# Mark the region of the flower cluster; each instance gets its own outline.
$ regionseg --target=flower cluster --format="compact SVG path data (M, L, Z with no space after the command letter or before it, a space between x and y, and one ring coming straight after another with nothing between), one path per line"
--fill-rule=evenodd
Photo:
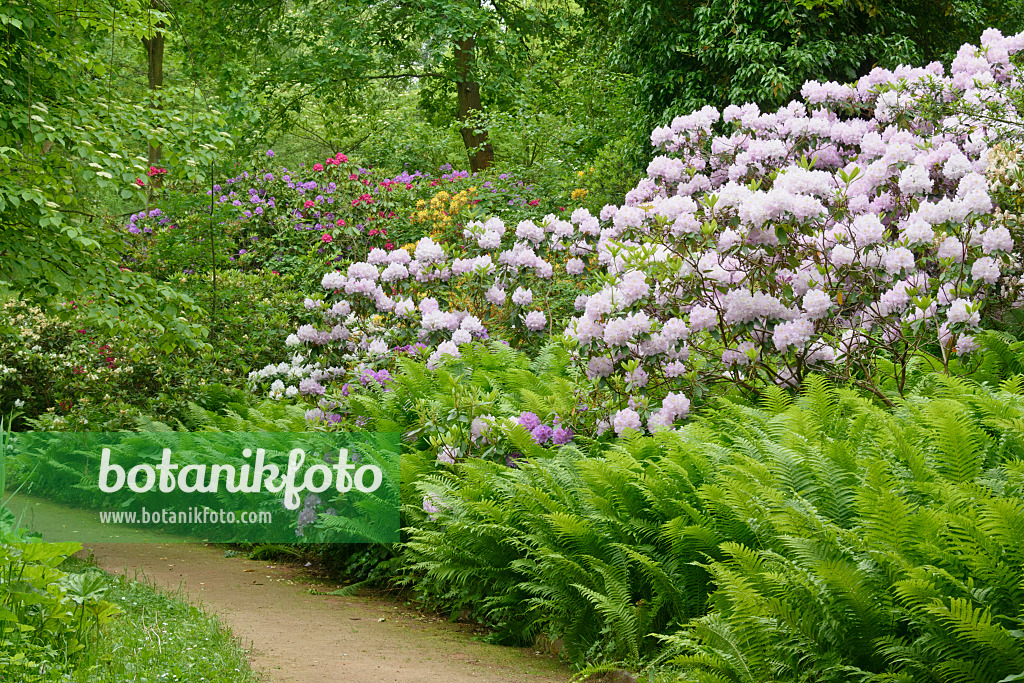
M366 259L324 274L321 283L326 295L323 299L306 299L306 310L323 318L321 323L303 325L285 340L288 347L303 347L304 373L309 376L327 366L351 368L347 374L338 374L326 380L337 385L360 380L361 367L384 367L402 353L420 353L431 369L462 355L461 345L490 338L489 328L498 321L524 339L548 331L552 315L546 300L556 269L580 275L588 266L599 229L597 219L584 210L576 210L568 221L549 214L539 222L521 221L513 231L497 218L467 223L462 234L462 248L457 251L428 237L396 250L372 249ZM251 375L255 382L269 381L277 370L272 366ZM548 438L571 438L571 433L555 424ZM307 364L305 356L316 355L318 364ZM276 395L286 395L287 387L279 387Z
M208 231L191 230L192 226L208 226L211 210L218 225L218 242L227 247L230 258L241 266L269 270L291 270L298 259L313 258L325 263L364 257L369 248L380 247L391 251L394 246L432 233L454 239L474 213L503 207L526 213L528 194L536 189L503 173L490 180L443 167L441 177L419 171L401 173L392 177L350 163L347 156L340 153L322 162L292 168L271 165L275 155L270 149L249 168L217 182L207 191L210 201L196 203L191 209L194 220L175 212L174 222L189 228L192 237L177 237L177 241L200 241ZM533 208L527 212L535 217L542 212ZM236 258L243 248L245 259Z
M536 444L543 445L550 444L556 446L566 445L572 441L574 437L572 429L562 425L559 416L555 415L550 425L543 423L534 412L524 412L517 418L517 423L528 431Z
M144 361L130 362L131 343L119 337L99 332L85 322L89 310L96 301L73 301L62 304L63 315L59 316L15 300L0 303L0 314L16 332L0 337L0 411L5 416L14 408L29 406L29 413L40 417L39 429L70 427L83 428L89 421L86 416L111 419L116 410L112 404L138 395L151 381L155 369Z
M926 351L944 363L975 348L974 333L994 306L1017 305L1021 265L1015 254L1015 214L999 209L1001 184L989 165L1016 114L1009 94L1020 82L1009 56L1024 47L1024 36L1007 38L990 29L979 47L964 46L947 72L943 67L876 69L855 84L806 83L801 98L771 113L752 105L704 108L653 131L651 141L660 152L621 206L606 206L597 217L584 209L508 225L498 217L447 224L458 233L448 242L425 236L401 249L372 249L364 259L323 275L324 298L313 309L323 320L299 328L287 341L331 366L343 355L377 367L416 344L431 368L466 352L462 345L489 337L496 320L525 337L563 328L583 372L593 382L598 429L619 433L667 428L689 415L691 392L721 381L752 388L765 381L796 387L808 372L824 372L881 393L882 371L901 389L912 355ZM545 297L551 282L562 271L569 276L592 274L601 287L577 296L575 317L555 319ZM452 213L453 195L446 190L421 203L413 217L426 220ZM416 186L422 179L408 175L366 193L371 199ZM557 426L537 424L528 429L537 443L554 442ZM379 316L387 333L368 333L363 321ZM324 206L318 196L302 216L315 216ZM441 177L448 183L463 178L454 172Z
M438 237L444 230L450 228L463 210L479 201L473 198L477 191L475 185L452 194L445 190L441 190L429 200L421 199L417 201L415 210L410 216L411 224L426 223L432 226L434 237Z
M140 234L151 234L156 229L162 226L175 227L174 225L168 225L171 221L160 208L155 208L148 211L142 211L137 213L131 214L127 228L127 232L137 235Z
M467 246L452 258L443 245L426 236L420 240L410 254L408 247L394 250L372 249L366 260L349 264L346 270L325 273L321 284L331 300L323 302L324 324L319 328L304 326L287 343L324 347L352 345L349 330L338 320L353 313L364 316L380 314L391 316L394 326L409 333L403 343L418 341L435 347L431 357L432 366L444 356L459 357L458 345L489 338L486 322L500 309L503 315L512 310L525 334L547 330L549 316L533 292L552 279L556 264L571 273L581 273L593 249L592 241L597 232L597 220L584 210L576 211L569 222L549 215L539 224L522 220L513 233L497 218L469 223L462 234ZM466 309L442 310L441 302L448 299L457 282L467 286L474 302L482 317ZM375 340L364 339L367 350Z

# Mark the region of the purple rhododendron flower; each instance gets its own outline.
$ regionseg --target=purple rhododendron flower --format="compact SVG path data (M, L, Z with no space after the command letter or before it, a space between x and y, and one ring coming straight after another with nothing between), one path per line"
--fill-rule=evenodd
M564 445L570 443L574 437L573 430L566 428L559 427L554 430L552 437L552 443L556 445Z
M518 423L531 432L542 424L538 416L532 412L523 412L518 419Z
M553 431L551 427L541 424L531 431L531 435L533 439L538 445L542 445L552 438Z

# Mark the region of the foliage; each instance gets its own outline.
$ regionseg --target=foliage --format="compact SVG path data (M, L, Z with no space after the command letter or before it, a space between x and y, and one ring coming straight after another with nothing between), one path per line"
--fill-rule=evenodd
M0 409L10 409L17 401L24 405L26 414L37 415L58 409L63 416L53 414L54 426L83 426L89 422L89 417L97 417L89 408L113 400L137 399L140 394L153 393L162 370L152 358L139 356L131 344L119 338L101 334L94 328L85 327L84 316L63 321L48 315L39 309L10 301L3 305L4 316L18 333L0 337L4 360L0 375Z
M605 204L619 201L642 174L643 135L633 135L623 130L635 115L631 105L635 79L609 67L607 54L596 47L600 39L578 28L573 33L533 58L528 71L520 77L510 102L492 105L486 109L486 122L495 147L496 166L502 170L535 183L557 200L557 206L568 206L579 199L570 195L578 186L578 174L596 165L605 174L620 177L623 184L608 186L607 182L587 184L591 194L588 205L598 209Z
M114 257L114 234L95 221L99 196L110 192L129 202L145 202L146 169L137 156L147 143L162 144L181 178L200 179L217 149L231 144L217 113L192 108L188 123L178 116L190 101L187 93L170 89L143 103L122 99L113 89L111 65L103 57L102 38L119 32L141 38L153 30L149 4L134 0L90 3L89 9L74 13L57 2L25 2L14 0L0 9L0 21L7 35L6 68L0 92L0 232L4 258L0 262L0 296L13 293L61 311L70 299L98 301L88 312L94 322L121 333L140 327L159 339L158 345L166 351L180 345L201 346L202 329L183 318L195 309L191 301L147 277L122 270Z
M295 110L306 98L357 105L360 94L381 80L417 84L422 106L437 122L460 130L474 171L486 168L493 159L482 124L473 117L482 111L481 104L505 98L515 87L524 63L549 40L556 38L568 19L561 5L520 5L513 3L485 3L474 0L451 2L422 0L398 6L384 2L336 2L328 4L311 0L288 7L286 21L270 23L257 48L266 57L266 69L251 80L252 91L264 91L270 83L286 93L279 105L284 111ZM255 23L266 21L256 16Z
M414 582L426 598L469 609L496 628L499 639L516 643L531 642L540 631L564 640L568 658L575 663L596 659L622 660L634 665L652 652L653 635L678 624L680 619L701 614L708 589L704 570L686 560L700 550L715 552L700 528L685 529L693 520L694 492L712 465L675 441L658 437L658 442L625 444L604 456L588 459L569 446L551 458L535 459L514 469L478 460L465 461L455 476L445 473L425 475L415 487L434 502L436 524L422 511L405 550L411 570L425 573ZM660 451L662 456L648 466L642 460ZM676 517L675 538L666 522ZM663 479L652 481L659 470Z
M588 0L580 3L587 9L594 34L601 36L616 65L637 77L636 104L642 115L640 125L648 125L709 105L718 107L753 102L771 109L792 99L806 80L852 82L879 66L892 69L899 64L924 64L936 60L950 60L960 45L975 38L988 26L1011 32L1021 30L1019 4L1011 0L976 0L954 3L841 2L814 0L793 3L729 2L722 0L631 0L622 3Z
M87 655L102 627L119 613L118 607L103 599L109 586L97 572L66 573L57 567L68 557L82 547L73 543L22 542L9 531L5 531L0 546L0 657L0 675L10 675L21 681L46 681L71 672L76 663Z
M140 414L169 422L187 420L190 401L215 411L225 403L218 396L226 386L239 385L252 368L263 366L277 356L276 345L281 331L299 323L301 308L295 299L291 277L226 271L219 273L214 301L214 287L206 273L173 277L170 281L177 291L185 292L205 307L206 314L195 319L212 331L208 350L188 351L169 356L130 334L118 335L90 325L86 316L78 313L62 321L37 308L13 302L3 304L4 317L18 332L0 337L0 411L9 411L17 401L23 403L25 416L39 419L36 429L94 429L110 431L134 428ZM84 301L79 308L90 306Z
M465 355L431 371L423 359L402 358L394 375L383 387L369 381L365 389L353 387L336 408L344 418L342 424L354 424L373 431L402 433L406 450L439 465L450 465L465 459L480 458L511 466L522 455L544 453L543 449L518 420L523 414L531 414L545 424L555 423L573 431L583 431L588 418L575 374L567 367L568 356L555 344L540 350L533 359L498 342L464 346ZM419 478L420 472L403 471L403 480L407 486L403 499L415 498L410 489Z
M675 432L624 439L587 459L570 446L551 456L533 457L515 469L476 459L417 478L416 491L436 501L435 513L407 509L418 517L405 552L416 573L410 577L426 595L449 604L472 606L508 639L523 643L540 631L564 638L569 657L576 663L602 656L636 665L657 655L665 635L687 680L889 680L997 680L1020 670L1020 554L1022 409L1019 375L995 390L930 374L892 414L848 390L838 390L813 377L795 402L780 390L768 391L760 408L724 399L716 410Z
M307 277L340 261L360 260L374 248L390 250L426 235L460 235L465 224L478 214L499 212L510 217L538 217L554 203L536 187L506 173L472 174L443 165L437 174L416 170L394 174L364 168L341 153L317 163L300 162L298 170L274 164L275 151L267 150L226 179L220 179L205 191L205 199L189 186L167 185L159 207L132 214L124 228L124 263L163 279L180 270L194 271L215 261L218 267L286 273Z
M715 425L741 456L736 458L707 496L714 509L727 510L748 529L749 541L722 543L723 558L706 564L716 583L712 613L692 622L682 635L668 639L686 653L675 660L689 671L684 680L848 680L852 677L874 680L1000 681L1023 670L1024 652L1020 642L1020 576L1022 504L1019 416L1021 379L1018 375L993 392L933 374L921 389L929 397L913 396L883 421L850 405L848 398L817 383L803 395L804 411L735 409L722 413ZM782 433L766 440L767 432Z

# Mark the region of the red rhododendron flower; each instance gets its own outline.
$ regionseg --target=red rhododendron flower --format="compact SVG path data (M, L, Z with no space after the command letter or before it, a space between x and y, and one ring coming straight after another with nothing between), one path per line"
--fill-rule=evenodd
M335 222L337 226L342 227L346 225L346 223L344 219L339 219Z
M324 233L321 238L321 241L325 243L329 243L333 241L332 235Z
M141 178L137 178L135 181L136 184L141 187L145 186L145 181Z
M528 202L529 205L531 206L535 206L539 205L539 199L535 199Z
M318 163L317 163L313 165L313 170L317 172L325 170L322 164Z
M308 209L314 206L316 203L312 200L306 200L304 203L304 208Z
M346 155L342 153L338 153L335 157L335 160L340 163L345 163L349 160L348 159Z

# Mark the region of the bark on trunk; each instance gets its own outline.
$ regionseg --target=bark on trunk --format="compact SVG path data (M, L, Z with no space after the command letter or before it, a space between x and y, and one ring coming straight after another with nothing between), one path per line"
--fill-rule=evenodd
M157 23L157 32L150 38L143 38L142 42L147 53L148 77L148 82L150 90L158 90L162 88L163 82L164 34L160 30L163 24ZM161 147L150 145L148 149L148 166L158 167L162 154ZM160 176L153 176L150 180L150 185L159 185ZM157 10L157 0L151 0L151 7Z
M468 154L471 170L475 172L489 168L493 164L494 158L493 148L488 139L488 134L486 130L476 128L469 119L482 110L479 84L473 78L471 73L474 59L475 41L472 37L455 42L455 57L457 74L458 118L464 124L460 131Z

